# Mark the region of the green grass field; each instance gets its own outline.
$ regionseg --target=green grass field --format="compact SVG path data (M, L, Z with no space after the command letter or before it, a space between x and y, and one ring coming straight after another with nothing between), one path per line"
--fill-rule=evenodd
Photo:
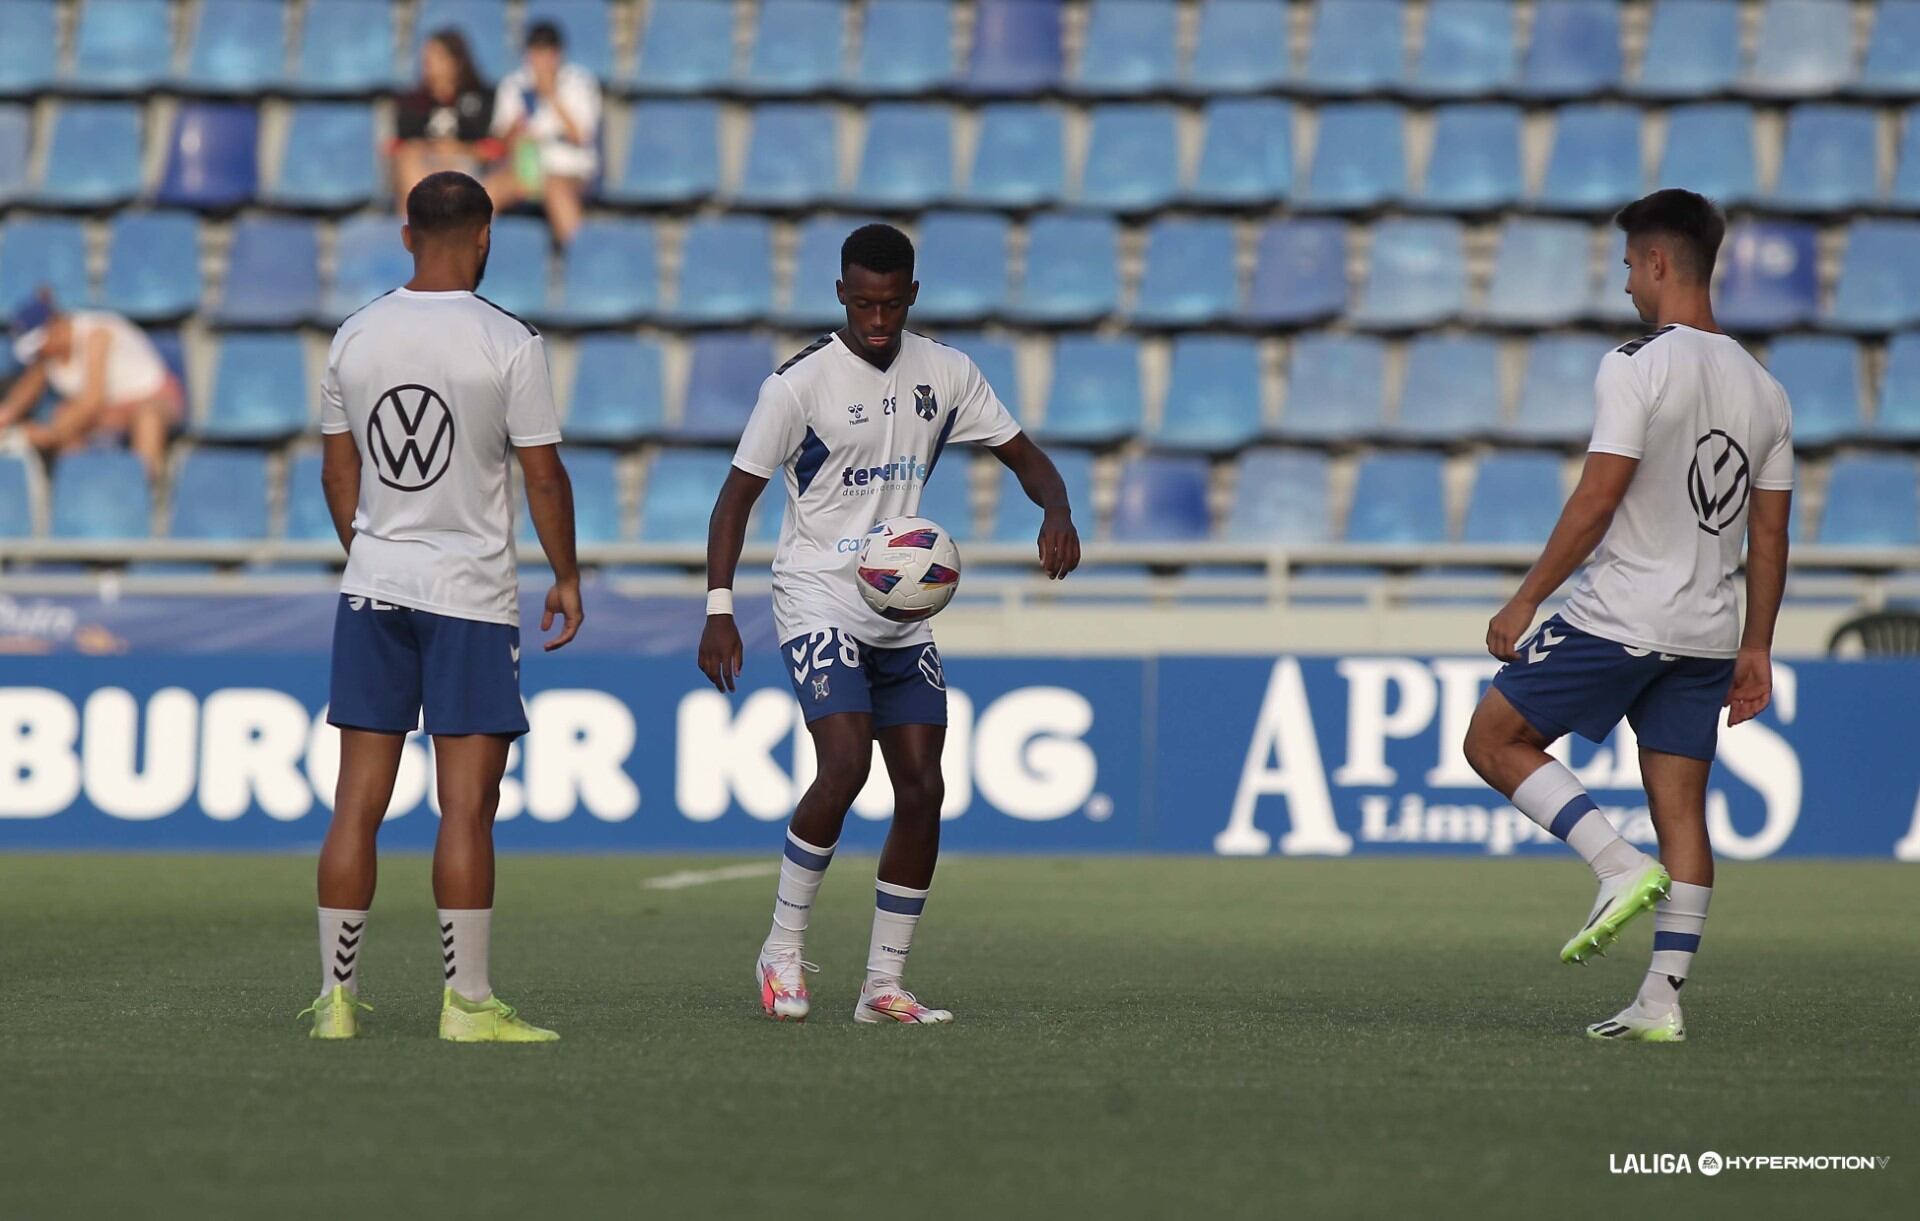
M848 1020L866 947L871 860L840 859L814 920L815 1020L798 1027L761 1019L749 980L771 901L768 877L651 890L643 879L735 860L530 857L503 860L493 974L504 995L566 1038L553 1047L457 1047L434 1039L438 960L424 858L389 857L363 958L363 993L378 1009L359 1043L313 1044L297 1020L317 975L307 859L240 856L0 858L0 1217L41 1218L691 1217L1615 1217L1908 1216L1920 1178L1920 996L1913 869L1885 863L1724 866L1688 1010L1692 1042L1680 1047L1590 1044L1581 1027L1625 1003L1643 971L1650 921L1593 969L1561 967L1554 954L1591 899L1577 862L952 859L942 865L909 982L959 1016L952 1028L857 1028ZM1609 1153L1886 1154L1887 1170L1631 1177L1609 1174Z

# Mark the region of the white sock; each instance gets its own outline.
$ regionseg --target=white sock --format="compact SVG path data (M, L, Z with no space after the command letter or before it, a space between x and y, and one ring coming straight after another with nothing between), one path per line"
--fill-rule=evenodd
M912 888L876 880L876 906L867 967L867 985L883 980L897 982L903 974L916 925L924 908L929 890Z
M1676 881L1671 884L1669 897L1656 908L1652 960L1636 1001L1642 1009L1660 1011L1677 1004L1678 992L1688 976L1704 930L1712 891L1710 887Z
M812 907L832 858L834 846L818 847L801 840L789 830L781 864L772 927L765 943L765 949L797 949L802 947Z
M438 909L438 916L445 985L469 1003L485 1001L492 995L489 972L491 909Z
M1557 760L1550 760L1519 784L1511 799L1516 808L1575 850L1602 880L1635 867L1644 854L1621 838L1571 771Z
M368 912L320 907L318 911L318 923L322 981L319 995L326 996L334 986L343 986L352 994L357 996L357 961Z

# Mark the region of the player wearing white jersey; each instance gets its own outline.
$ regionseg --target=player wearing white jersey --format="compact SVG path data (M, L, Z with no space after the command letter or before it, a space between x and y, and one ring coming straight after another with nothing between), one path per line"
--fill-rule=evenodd
M764 382L712 515L708 547L709 614L699 651L699 666L721 691L732 691L744 660L730 595L749 512L770 478L783 476L789 506L773 566L775 615L786 668L815 744L818 771L789 824L772 928L756 963L755 980L764 1012L782 1020L804 1020L810 1008L802 949L810 911L851 804L866 782L876 739L895 792L893 820L879 866L873 936L855 1021L927 1024L952 1020L950 1012L923 1004L899 983L936 864L943 793L941 763L946 721L944 673L928 624L887 620L866 606L854 583L860 541L877 520L914 513L949 444L983 443L1016 474L1025 493L1045 511L1038 539L1039 566L1054 579L1076 567L1080 549L1064 484L1051 461L1019 428L971 359L904 328L918 289L909 239L888 225L868 225L846 239L837 289L848 323L792 358ZM947 478L965 479L965 468L949 459Z
M492 992L488 969L494 876L492 827L510 744L528 728L519 693L520 648L510 453L519 459L535 528L556 577L540 627L565 619L547 650L570 642L582 622L570 484L556 448L560 437L542 337L530 326L476 295L488 255L492 206L478 181L444 171L424 178L409 194L403 239L414 260L414 277L345 321L332 343L322 390L323 478L327 503L348 558L336 617L328 720L341 731L339 770L332 820L320 855L318 883L322 990L312 1009L314 1038L351 1038L358 1030L358 961L375 884L376 836L392 796L406 735L422 724L432 737L440 820L433 867L443 973L440 1037L457 1042L544 1042L558 1037L522 1020Z
M1723 705L1733 726L1757 716L1770 702L1772 637L1785 581L1793 465L1789 403L1779 383L1715 324L1708 289L1725 222L1710 201L1685 190L1663 190L1624 208L1616 222L1627 235L1628 290L1643 320L1658 328L1604 356L1596 381L1596 421L1584 472L1539 560L1489 627L1486 647L1506 664L1476 711L1463 748L1475 770L1526 815L1581 853L1600 883L1587 923L1562 949L1563 962L1585 962L1604 951L1625 924L1643 911L1656 910L1652 965L1634 1002L1614 1017L1587 1027L1590 1037L1664 1042L1686 1038L1678 997L1704 930L1714 874L1704 801ZM1633 730L1660 855L1658 863L1620 837L1570 770L1544 751L1569 731L1599 742L1624 718ZM1527 635L1540 606L1585 561L1587 570L1563 610ZM1747 547L1744 629L1732 583Z

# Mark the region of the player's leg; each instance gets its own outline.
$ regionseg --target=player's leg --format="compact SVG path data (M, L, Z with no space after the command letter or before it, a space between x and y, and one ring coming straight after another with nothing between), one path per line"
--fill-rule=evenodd
M440 820L432 864L432 883L438 914L444 986L468 1002L480 1003L492 996L489 970L491 918L495 877L493 828L510 742L505 736L476 734L433 737Z
M580 178L562 175L549 175L544 182L543 203L556 244L563 247L568 246L582 224L584 208L584 186Z
M164 472L168 442L172 430L181 415L180 389L170 384L166 390L131 405L127 414L128 447L143 463L151 480L158 481Z

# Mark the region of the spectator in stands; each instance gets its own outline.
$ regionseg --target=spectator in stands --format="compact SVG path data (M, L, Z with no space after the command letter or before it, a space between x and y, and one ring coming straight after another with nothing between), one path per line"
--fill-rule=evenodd
M392 147L394 189L402 211L411 188L429 173L451 169L477 176L483 164L499 158L502 146L492 138L494 96L481 79L464 35L454 29L443 29L430 36L423 45L419 86L398 100L396 116L397 138Z
M60 312L44 291L18 308L10 325L15 356L26 369L0 402L0 431L28 418L49 385L60 400L46 423L30 421L20 426L25 441L44 453L61 453L84 447L98 436L123 435L155 479L162 471L170 433L184 418L185 400L182 386L149 338L123 316L101 311Z
M558 244L566 245L580 226L585 191L598 170L598 130L601 113L601 89L595 77L583 67L565 61L561 31L551 22L537 21L528 30L524 65L501 82L494 101L493 132L509 144L509 159L488 178L487 186L497 209L506 210L526 200L541 200Z

